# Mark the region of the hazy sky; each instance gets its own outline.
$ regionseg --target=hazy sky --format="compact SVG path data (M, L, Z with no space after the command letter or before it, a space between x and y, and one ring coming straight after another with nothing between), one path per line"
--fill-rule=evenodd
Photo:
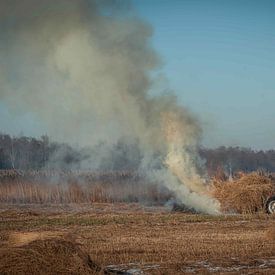
M153 43L163 58L164 66L163 70L166 74L170 86L175 90L183 104L199 115L204 125L204 143L212 146L223 145L237 145L255 148L275 148L275 1L233 0L175 0L171 1L165 0L148 0L135 2L140 15L153 25L154 29Z
M197 115L203 123L204 133L203 143L208 146L234 145L263 149L275 148L275 5L275 1L261 0L200 0L138 0L133 2L140 16L150 23L153 27L154 33L152 43L161 56L163 63L162 71L165 76L170 87L174 89L181 102ZM0 101L0 130L16 134L22 132L28 135L43 134L43 128L35 118L30 115L20 116L14 116L10 114L6 106Z

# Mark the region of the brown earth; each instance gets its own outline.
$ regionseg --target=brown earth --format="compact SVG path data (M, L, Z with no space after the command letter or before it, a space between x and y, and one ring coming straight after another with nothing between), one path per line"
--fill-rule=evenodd
M274 236L275 216L262 214L246 215L231 215L213 216L193 214L173 213L164 208L144 207L137 204L87 204L85 205L72 205L60 206L56 205L42 206L35 205L13 206L4 205L0 206L0 274L105 274L150 274L182 274L195 273L208 274L212 273L221 274L275 274L275 241Z

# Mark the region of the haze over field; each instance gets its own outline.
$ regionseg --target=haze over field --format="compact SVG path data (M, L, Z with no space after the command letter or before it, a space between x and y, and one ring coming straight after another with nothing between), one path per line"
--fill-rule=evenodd
M258 273L275 274L275 126L275 100L275 1L270 0L63 0L0 0L0 274L111 274Z
M0 80L0 131L14 134L38 135L49 134L50 139L82 147L100 147L96 154L97 158L87 157L87 150L80 167L95 169L116 159L117 152L112 148L118 144L125 145L128 159L138 164L140 170L145 171L150 181L177 182L169 187L178 192L178 180L183 181L187 189L183 193L193 190L203 194L207 193L204 177L203 164L197 154L198 145L203 144L213 147L223 144L269 149L274 147L275 133L272 125L274 117L273 99L275 86L274 79L274 37L272 33L275 23L272 13L275 7L273 2L266 0L263 5L255 1L232 2L200 1L174 1L172 5L163 0L155 7L151 1L57 1L1 1L1 9ZM55 166L65 153L59 151L51 161ZM196 117L189 110L198 113ZM168 84L176 90L171 91Z
M82 168L91 168L91 164L104 162L106 153L113 145L122 140L125 144L137 144L143 158L139 168L153 181L159 181L175 192L179 200L199 210L213 214L218 212L218 204L207 195L207 186L197 171L198 166L197 147L200 137L201 130L198 122L194 116L177 102L175 95L171 93L155 96L149 95L153 80L149 73L158 67L159 59L149 40L152 34L151 27L137 17L125 2L109 1L102 2L85 0L77 1L55 1L39 2L31 0L27 1L0 1L1 34L4 38L1 51L1 100L14 113L30 113L39 119L45 126L45 130L53 140L84 146L92 146L100 143L104 145L100 154L90 156L89 162L83 162Z

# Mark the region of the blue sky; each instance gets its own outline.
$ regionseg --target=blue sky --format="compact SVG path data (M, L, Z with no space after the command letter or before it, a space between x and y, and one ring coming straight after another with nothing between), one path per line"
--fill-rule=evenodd
M166 77L170 87L174 90L181 102L199 116L202 122L204 130L203 144L213 147L221 145L243 146L259 149L275 148L275 1L231 0L169 0L145 0L133 2L140 16L150 23L154 28L153 44L162 58L164 64L162 70Z

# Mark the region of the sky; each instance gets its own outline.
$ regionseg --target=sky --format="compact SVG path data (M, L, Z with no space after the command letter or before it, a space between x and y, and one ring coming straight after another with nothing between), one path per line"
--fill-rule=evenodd
M205 146L216 147L220 145L231 146L240 146L258 149L266 149L275 148L275 1L233 0L228 1L222 0L157 0L148 0L144 1L136 1L135 5L141 17L153 26L154 32L152 43L159 53L163 62L162 70L165 75L170 87L174 90L182 104L186 106L202 120L204 132L203 142Z
M275 5L275 1L269 0L174 0L137 0L132 3L140 17L152 25L153 33L151 42L162 59L162 66L159 73L165 76L165 80L178 97L179 101L198 117L202 124L204 132L202 142L206 147L235 146L249 147L255 149L275 149ZM10 113L6 105L0 101L0 131L16 134L22 133L28 135L45 134L38 120L29 114L17 116Z

